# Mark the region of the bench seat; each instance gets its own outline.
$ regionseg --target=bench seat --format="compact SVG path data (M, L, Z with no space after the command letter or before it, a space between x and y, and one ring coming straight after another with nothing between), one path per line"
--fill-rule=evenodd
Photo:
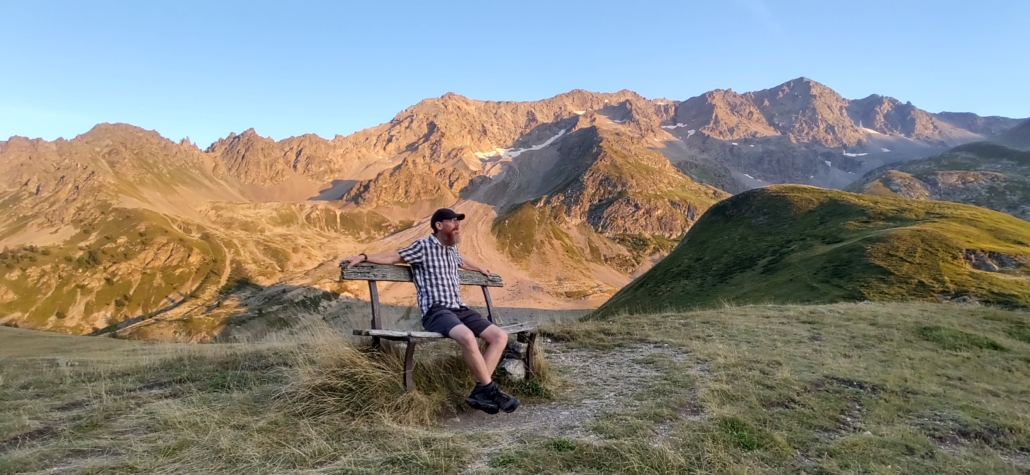
M388 340L405 341L409 338L432 339L438 339L445 338L445 335L436 332L418 331L381 330L369 329L354 329L353 334L357 336L379 337ZM500 325L499 328L510 334L517 334L535 329L539 324L535 322L527 322L508 325Z

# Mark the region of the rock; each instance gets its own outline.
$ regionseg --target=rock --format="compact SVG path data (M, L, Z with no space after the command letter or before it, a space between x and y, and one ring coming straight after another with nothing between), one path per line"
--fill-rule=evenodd
M988 253L988 257L995 262L997 266L1003 269L1010 269L1019 267L1027 264L1028 260L1027 256L1012 256L997 252L992 251Z
M521 359L525 357L528 344L511 339L508 341L507 346L503 354L502 358Z
M965 250L964 257L974 269L991 272L997 272L1002 269L1014 269L1025 265L1029 262L1027 256L1013 256L994 251L984 252L985 251Z
M526 373L525 363L521 360L508 358L502 360L499 366L509 375L509 378L515 381L520 381L525 379Z

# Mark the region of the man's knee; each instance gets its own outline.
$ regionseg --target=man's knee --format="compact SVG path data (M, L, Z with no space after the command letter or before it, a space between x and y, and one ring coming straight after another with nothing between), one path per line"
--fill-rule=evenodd
M499 344L506 344L508 339L507 333L494 324L486 329L481 335L482 338L492 345Z
M469 328L464 325L456 325L448 334L449 337L454 340L460 345L465 346L476 346L475 336Z

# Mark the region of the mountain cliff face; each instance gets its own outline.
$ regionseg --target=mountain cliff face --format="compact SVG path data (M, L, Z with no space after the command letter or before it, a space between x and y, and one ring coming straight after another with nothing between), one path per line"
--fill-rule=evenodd
M751 101L757 105L769 123L795 143L817 143L826 147L835 148L854 146L864 137L862 133L846 113L848 101L828 87L806 78L800 78L781 85L777 87L749 94Z

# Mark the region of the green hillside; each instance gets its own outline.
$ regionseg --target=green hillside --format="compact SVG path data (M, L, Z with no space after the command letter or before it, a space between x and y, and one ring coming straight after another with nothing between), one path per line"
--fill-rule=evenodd
M62 244L43 246L28 245L0 248L0 325L82 334L108 329L127 321L136 322L178 310L209 315L205 308L217 301L238 282L269 281L309 265L318 255L311 251L340 236L366 242L407 227L411 223L396 225L378 213L362 211L345 212L319 205L211 203L206 209L206 224L149 210L123 208L97 201L94 219L71 221L75 232ZM212 314L211 323L201 330L212 334L225 323ZM178 313L172 325L199 329Z
M984 207L1030 220L1030 152L1023 152L988 142L978 142L957 147L941 155L890 166L890 169L878 169L850 185L846 190L881 196L891 196L959 202Z
M817 303L870 300L880 301L970 299L1008 306L1030 307L1030 268L1026 259L1030 254L1030 223L996 212L963 204L862 195L810 187L789 185L751 190L720 202L707 211L668 257L616 294L595 315L715 306L724 303Z

